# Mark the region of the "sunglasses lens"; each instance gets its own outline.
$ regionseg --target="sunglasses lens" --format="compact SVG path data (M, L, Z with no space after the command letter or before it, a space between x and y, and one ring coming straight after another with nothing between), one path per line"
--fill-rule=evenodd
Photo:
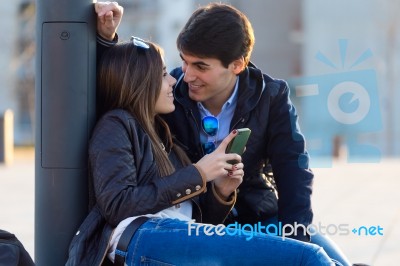
M203 146L203 148L206 154L208 154L214 151L216 148L215 144L213 142L210 142L202 144Z
M214 117L210 116L207 116L203 118L202 123L203 128L206 133L211 136L215 136L217 133L219 125L218 124L218 119Z
M145 41L137 37L131 36L131 40L135 46L139 47L143 49L148 49L151 47L146 43L145 42Z

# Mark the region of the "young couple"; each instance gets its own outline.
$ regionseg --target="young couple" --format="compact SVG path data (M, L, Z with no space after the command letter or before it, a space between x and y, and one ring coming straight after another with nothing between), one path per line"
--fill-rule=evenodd
M228 216L234 221L254 223L272 221L274 217L285 225L301 224L307 226L313 221L310 201L313 175L309 169L304 140L297 126L297 115L289 99L289 90L286 82L266 76L249 61L254 42L253 30L249 21L240 11L226 4L212 4L196 9L178 36L177 45L183 64L169 74L164 63L162 50L156 44L133 37L127 42L117 43L116 31L122 18L123 8L114 2L95 3L98 20L99 46L98 81L97 86L99 118L90 142L89 159L95 204L77 232L70 245L68 265L101 265L111 260L116 265L242 265L335 265L349 265L346 258L327 240L320 245L310 244L310 235L300 230L289 239L260 233L255 235L249 240L246 234L235 233L222 226ZM224 153L228 144L242 127L251 127L252 133L243 155ZM279 201L277 214L272 190L266 180L265 166L268 161L271 165L275 176ZM328 255L321 246L329 250ZM229 160L237 160L233 165Z

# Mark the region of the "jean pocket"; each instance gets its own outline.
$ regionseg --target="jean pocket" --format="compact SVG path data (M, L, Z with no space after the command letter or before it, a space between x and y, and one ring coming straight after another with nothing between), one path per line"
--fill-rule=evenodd
M142 256L141 259L140 265L147 266L174 266L176 265L172 264L164 262L151 258L144 256Z

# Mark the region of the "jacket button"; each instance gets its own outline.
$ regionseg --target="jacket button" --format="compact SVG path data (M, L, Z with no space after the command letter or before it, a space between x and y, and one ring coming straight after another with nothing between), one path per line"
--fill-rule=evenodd
M185 193L187 194L185 195L189 195L191 192L191 190L190 189L186 189Z
M200 187L202 186L198 185L195 187L196 191L198 191L202 188Z
M177 193L176 196L178 199L181 195L181 193Z

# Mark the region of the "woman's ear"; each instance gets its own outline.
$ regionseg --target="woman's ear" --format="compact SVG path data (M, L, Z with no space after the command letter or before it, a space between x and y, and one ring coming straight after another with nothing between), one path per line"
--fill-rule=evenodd
M240 58L235 60L231 63L232 67L233 73L237 75L241 72L242 72L245 67L245 65L244 58L242 57Z

